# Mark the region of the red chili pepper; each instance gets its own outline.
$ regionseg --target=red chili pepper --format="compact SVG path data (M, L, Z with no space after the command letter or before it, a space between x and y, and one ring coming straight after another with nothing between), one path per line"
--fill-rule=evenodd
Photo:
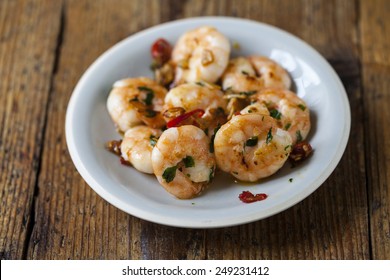
M247 203L253 203L253 202L265 200L268 196L267 194L263 193L257 194L255 195L249 191L244 191L239 195L239 198L242 202Z
M121 156L120 158L120 162L122 165L131 166L131 163L127 161Z
M171 56L172 48L169 42L162 38L160 38L153 43L151 47L151 55L154 60L159 64L162 65L167 62L170 58Z
M195 110L185 113L171 120L167 123L167 128L175 127L179 126L182 122L192 116L201 117L202 117L205 112L203 109L195 109Z

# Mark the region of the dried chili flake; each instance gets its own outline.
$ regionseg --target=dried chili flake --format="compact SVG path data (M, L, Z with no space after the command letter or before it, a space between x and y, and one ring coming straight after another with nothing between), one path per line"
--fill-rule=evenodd
M121 146L122 140L111 140L113 141L108 141L105 145L106 149L111 152L119 156L121 155Z
M197 117L202 117L205 112L204 110L200 109L195 109L195 110L185 113L171 120L167 123L167 128L175 127L180 126L181 123L192 116Z
M126 160L121 156L120 158L120 162L122 165L131 166L131 163L130 162Z
M161 66L169 60L171 56L172 48L172 47L169 42L162 38L160 38L153 43L151 47L151 55L154 60L154 63L158 65L159 66Z
M247 203L253 203L253 202L265 200L268 196L268 195L264 193L254 194L249 191L243 191L239 196L239 198L242 202Z
M292 150L289 157L291 161L295 164L301 162L305 160L313 153L313 149L311 145L306 141L301 141L293 146Z

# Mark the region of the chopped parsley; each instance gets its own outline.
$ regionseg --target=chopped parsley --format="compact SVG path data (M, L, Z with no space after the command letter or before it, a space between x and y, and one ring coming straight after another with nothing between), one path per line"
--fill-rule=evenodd
M152 101L154 97L154 91L148 87L144 86L140 86L139 85L138 90L143 91L144 91L148 94L146 94L146 98L144 100L145 105L152 105Z
M241 71L242 74L248 76L250 74L248 72L243 70L244 71Z
M258 136L254 136L250 138L245 142L245 146L253 147L253 146L257 145L258 141Z
M280 120L282 115L279 111L275 109L271 109L270 112L270 116L274 118L275 119Z
M298 107L303 111L305 111L306 108L307 107L302 104L299 104Z
M287 123L284 128L286 131L291 127L291 123Z
M183 158L183 161L186 168L193 167L195 166L195 162L193 158L194 157L189 156L185 156L187 157Z
M156 116L157 114L157 112L153 110L149 109L146 109L145 112L145 117L150 118L152 118Z
M195 82L195 84L196 84L203 87L204 85L204 83L200 82Z
M267 135L266 140L266 144L268 144L272 141L273 137L272 132L272 127L271 127L268 132Z
M149 140L151 141L149 141L151 146L154 147L156 144L158 140L158 138L152 134L151 133Z
M302 135L301 134L300 130L298 130L296 131L297 143L302 141L303 139Z
M284 147L284 149L285 151L291 147L291 145L288 145Z
M251 90L253 91L244 91L238 93L241 95L250 96L255 94L258 92L255 90Z
M173 166L171 167L170 167L164 170L163 175L162 173L162 178L168 183L169 183L174 180L176 174L177 166Z
M214 130L214 134L211 136L209 148L210 153L214 153L214 142L215 136L217 132L220 128L222 126L218 125Z
M211 182L213 180L214 176L215 166L214 166L210 169L209 178L209 182Z
M149 106L150 105L152 105L152 101L154 97L154 93L152 92L148 92L146 98L144 100L145 104Z

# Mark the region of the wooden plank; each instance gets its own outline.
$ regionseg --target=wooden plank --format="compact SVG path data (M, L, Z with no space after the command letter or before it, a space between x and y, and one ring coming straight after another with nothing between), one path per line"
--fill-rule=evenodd
M161 15L150 11L159 11L160 1L140 1L66 1L64 16L63 44L60 49L58 68L54 82L53 95L49 106L48 121L43 152L41 174L39 181L39 191L36 210L37 218L29 247L28 258L41 259L105 259L152 258L172 254L170 249L174 244L175 240L165 237L167 232L176 232L171 228L157 226L130 216L108 204L89 188L77 172L67 152L63 126L67 104L73 88L84 71L101 53L117 42L135 32L158 23ZM192 239L190 234L187 238Z
M347 88L354 119L362 119L359 64L356 39L357 6L352 1L256 1L252 0L206 1L119 1L92 1L67 1L65 7L63 37L48 117L36 208L37 219L29 246L28 257L38 259L238 259L281 259L285 258L308 259L369 259L368 231L364 156L361 152L363 145L363 130L357 122L353 124L350 144L338 168L318 191L298 205L269 219L242 226L209 230L178 229L154 224L129 216L105 202L86 185L75 169L66 150L63 127L67 103L72 90L82 73L99 54L121 39L146 27L177 18L206 15L220 15L237 16L267 22L288 30L312 44L333 64Z
M390 103L390 56L389 52L390 46L390 2L377 0L375 1L361 1L360 9L361 17L360 25L361 33L361 47L364 102L364 115L365 133L367 141L365 147L368 185L369 189L369 197L370 229L372 241L372 255L373 259L390 259L390 146L390 138L389 123L390 115L389 111Z
M46 114L46 104L48 99L55 58L55 52L59 28L61 5L61 1L0 1L0 128L1 133L0 142L0 199L1 203L0 212L0 259L20 259L24 257L29 234L30 226L32 222L31 212L38 169Z

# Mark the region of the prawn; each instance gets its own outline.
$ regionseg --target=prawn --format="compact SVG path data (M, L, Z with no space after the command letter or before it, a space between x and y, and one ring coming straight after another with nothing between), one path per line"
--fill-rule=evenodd
M166 110L170 108L177 107L182 107L186 111L191 111L197 109L202 109L207 113L210 109L215 108L221 108L226 111L227 102L225 98L223 93L218 86L204 82L197 82L195 83L191 83L183 84L171 89L165 97L165 101L164 108Z
M276 120L279 128L283 129L290 133L294 145L295 144L306 139L311 127L310 116L310 111L304 100L300 98L294 93L288 90L274 89L268 88L251 97L252 101L263 104L268 109L270 116Z
M186 112L200 109L205 112L201 119L198 119L199 126L211 137L215 128L226 122L226 116L225 114L227 105L227 101L224 97L223 93L218 86L204 82L198 82L194 83L189 83L180 85L170 90L166 95L164 108L167 110L174 108L183 108Z
M230 60L227 68L222 77L222 86L224 90L231 90L240 93L255 93L265 88L271 87L276 88L289 89L291 85L291 79L287 71L274 61L266 57L260 56L251 56L247 57L240 57Z
M167 92L167 90L151 79L144 77L140 77L138 78L131 78L120 80L114 83L113 88L108 97L106 105L111 118L117 127L121 132L125 132L132 127L143 123L143 118L152 118L156 116L158 112L162 110L165 96ZM136 103L141 103L148 109L140 112L137 108Z
M191 82L204 81L214 83L221 77L228 63L231 47L228 39L215 28L207 26L203 26L187 32L181 36L174 47L172 54L172 61L177 65L174 84L179 84L187 82Z
M121 148L121 154L124 160L130 162L134 168L144 173L153 174L153 170L151 158L152 149L157 143L158 139L162 132L158 129L154 129L143 125L139 125L141 126L136 126L127 130L120 146Z
M214 155L209 151L210 147L210 141L204 132L198 127L191 125L185 125L183 126L170 128L164 131L160 137L156 145L153 149L151 158L154 172L160 184L171 194L180 199L188 199L199 195L208 185L214 176L216 165Z
M275 119L269 116L256 113L233 116L233 118L221 127L216 134L214 141L214 148L217 165L221 170L230 173L239 180L253 182L271 175L280 169L288 158L291 151L292 142L291 137L286 131L279 129Z

